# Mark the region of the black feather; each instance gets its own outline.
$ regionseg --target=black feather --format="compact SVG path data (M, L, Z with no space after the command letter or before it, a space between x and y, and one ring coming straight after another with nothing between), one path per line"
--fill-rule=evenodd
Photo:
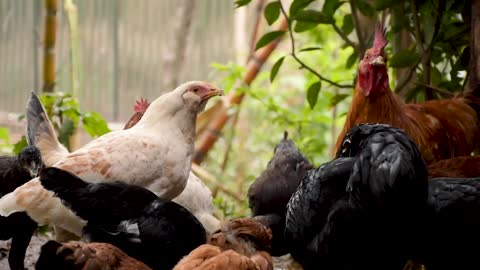
M105 183L88 183L68 172L55 168L47 168L41 171L40 181L44 187L55 192L65 205L88 222L84 230L84 236L92 242L105 242L115 245L132 257L144 262L155 269L170 269L185 255L198 246L206 242L206 232L200 222L187 210L176 203L159 198L152 192L142 187L119 182Z
M277 256L288 253L287 248L284 243L283 235L284 229L286 206L291 196L295 191L307 170L313 167L295 145L293 141L288 138L288 134L285 130L283 139L274 147L274 154L267 167L249 188L248 193L249 205L252 211L252 217L262 216L258 220L272 229L272 255Z
M22 185L33 178L38 170L44 165L41 158L40 151L34 146L27 146L20 152L18 156L4 156L0 157L0 197L15 190L17 187ZM18 212L6 217L0 217L0 240L5 240L12 239L11 247L8 258L10 269L14 270L19 269L24 270L24 263L25 253L33 234L37 228L37 224L24 212Z

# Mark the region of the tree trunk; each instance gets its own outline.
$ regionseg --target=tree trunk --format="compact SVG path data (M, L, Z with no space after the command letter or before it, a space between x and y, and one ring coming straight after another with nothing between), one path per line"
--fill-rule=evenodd
M43 92L53 92L55 84L55 46L56 40L57 18L58 0L45 0L45 8L46 12L45 17L44 47L44 54L43 77L44 83L43 88Z
M471 25L470 48L470 72L467 87L467 92L471 93L477 97L480 97L480 0L472 0L471 19Z
M416 76L409 76L410 74L409 68L395 68L394 72L396 79L396 86L400 85L404 85L398 93L400 96L404 96L408 91L414 87L413 81L412 79ZM402 30L398 32L394 35L393 50L394 54L400 51L408 49L412 44L413 40L411 34L403 27ZM399 26L403 25L408 24L407 17L406 19L405 14L404 5L398 5L391 11L392 19L392 26Z
M165 61L165 81L166 89L174 89L178 85L180 72L184 61L188 38L193 17L195 5L195 0L179 0L177 6L177 20L174 29L175 36L172 43L172 46L167 54Z
M353 21L358 40L359 58L363 56L365 51L372 42L375 31L375 26L378 21L376 16L369 17L362 14L358 9L356 5L356 0L350 0L350 3ZM365 0L369 5L373 7L376 1L373 0Z

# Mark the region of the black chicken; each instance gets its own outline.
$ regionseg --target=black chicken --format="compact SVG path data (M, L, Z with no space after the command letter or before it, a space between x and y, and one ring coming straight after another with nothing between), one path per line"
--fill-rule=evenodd
M50 167L42 170L40 174L40 181L45 188L52 191L61 199L62 203L88 222L84 229L84 235L89 241L110 243L118 247L131 256L145 263L155 269L170 269L184 256L198 246L206 242L206 232L200 222L189 212L184 208L176 203L158 198L155 194L142 187L119 182L105 183L88 183L70 173L57 168Z
M480 211L480 178L436 178L429 181L429 212L425 215L425 219L419 224L423 230L420 248L420 262L424 264L428 270L469 269L480 269L480 261L478 258L478 251L475 247L480 241L480 217L478 214Z
M419 233L413 222L423 214L427 199L427 172L425 164L417 147L403 131L384 125L362 125L352 128L346 136L336 159L307 174L296 192L289 201L286 224L286 236L293 248L292 255L303 264L305 269L401 269L407 260L416 254L409 246Z
M41 158L40 151L34 146L27 146L20 152L18 156L4 156L0 157L0 198L6 194L11 192L37 175L39 170L44 166ZM30 242L32 236L38 225L24 212L18 212L6 217L0 217L0 239L5 240L12 239L8 260L10 269L14 270L19 269L24 270L24 261L26 250Z
M274 155L268 164L266 169L262 173L249 188L248 193L249 203L254 219L271 228L273 237L272 240L272 256L280 256L289 252L283 240L285 224L286 205L291 196L296 190L306 171L312 168L312 166L295 145L293 141L288 139L288 134L285 130L283 139L274 147Z

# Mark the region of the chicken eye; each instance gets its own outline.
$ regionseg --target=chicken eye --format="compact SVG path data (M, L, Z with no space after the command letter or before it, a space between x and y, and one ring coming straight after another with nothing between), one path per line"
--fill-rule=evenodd
M197 93L198 92L198 88L194 88L193 91L195 93Z
M369 59L369 55L366 54L364 57L366 61L367 60Z

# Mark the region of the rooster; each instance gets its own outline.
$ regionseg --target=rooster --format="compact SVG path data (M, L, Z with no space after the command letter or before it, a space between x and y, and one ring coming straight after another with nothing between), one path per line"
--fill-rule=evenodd
M272 237L271 230L262 224L252 219L244 218L237 218L224 222L219 230L212 235L208 241L208 243L197 248L184 258L175 266L174 270L219 270L223 269L244 270L273 270L272 258L269 253L271 246L271 241Z
M193 81L181 85L174 90L161 96L151 103L140 121L130 129L110 132L95 139L86 145L62 158L52 166L71 172L86 181L108 182L114 180L142 186L154 192L164 199L171 199L180 194L185 187L190 170L194 143L196 115L203 110L211 97L222 94L222 91L204 82ZM85 221L63 206L59 200L53 197L53 193L46 190L40 185L39 178L35 178L0 199L0 215L6 216L19 211L26 211L29 216L39 224L52 224L59 228L81 236Z
M58 140L48 116L37 95L33 91L28 102L27 109L27 138L30 144L38 147L47 161L45 165L49 167L68 155L68 151ZM194 214L197 219L201 222L209 234L215 231L219 228L220 221L214 216L213 199L212 194L208 187L194 174L190 171L185 189L176 197L172 200L181 205ZM140 98L133 107L135 112L127 122L124 129L128 129L134 126L142 117L150 104L146 99Z
M121 250L111 244L105 243L85 243L74 241L62 244L51 240L44 244L41 248L40 255L35 266L35 270L51 270L55 269L70 270L105 270L109 269L122 270L152 270L147 265L130 257Z
M294 193L305 174L312 166L295 145L293 141L288 138L288 134L285 130L283 139L274 147L274 154L267 167L249 188L248 193L249 205L252 211L252 216L258 221L272 229L272 255L279 256L288 253L287 246L284 242L285 216L287 203L293 193Z
M457 156L468 156L478 146L479 118L477 114L478 102L475 97L456 97L451 99L433 100L418 104L405 104L400 97L394 94L389 87L389 80L386 63L387 57L384 49L387 43L384 32L381 26L377 26L372 49L368 49L359 64L358 69L358 77L351 105L342 131L338 137L335 149L338 151L345 133L356 124L365 123L385 123L405 130L419 146L426 163L438 160L451 158Z
M430 163L428 166L429 177L432 178L444 177L459 178L465 178L480 177L480 156L464 156L460 157L456 157L449 159L441 160L434 162Z
M40 177L41 184L47 189L55 193L55 196L61 199L62 203L83 219L88 221L84 231L84 237L93 242L104 242L113 244L121 249L131 256L144 262L154 269L170 269L185 255L198 246L206 242L206 233L204 228L194 216L183 207L173 202L158 198L154 193L142 187L121 182L97 183L88 183L70 173L53 167L41 170Z

